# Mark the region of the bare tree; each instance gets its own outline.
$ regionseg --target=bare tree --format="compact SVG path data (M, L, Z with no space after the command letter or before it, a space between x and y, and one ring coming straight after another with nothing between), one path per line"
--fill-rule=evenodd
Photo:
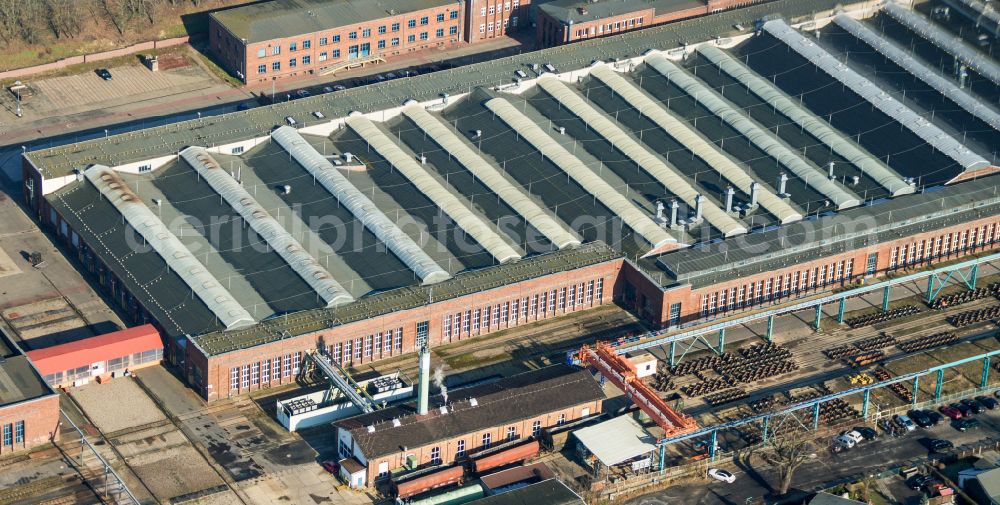
M755 451L758 457L766 463L774 467L778 474L779 482L778 491L779 495L785 495L791 486L795 471L804 463L811 458L814 448L810 442L801 437L802 433L797 433L791 430L777 430L760 448Z
M48 15L47 19L50 27L57 38L66 37L74 37L79 34L81 26L81 21L82 13L80 9L81 2L77 0L45 0Z

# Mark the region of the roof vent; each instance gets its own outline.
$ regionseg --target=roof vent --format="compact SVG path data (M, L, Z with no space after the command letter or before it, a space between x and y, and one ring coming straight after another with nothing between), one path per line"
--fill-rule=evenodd
M478 402L477 399L473 398L470 398L469 403L470 401L470 406L474 407L478 406Z
M447 414L448 412L448 407L445 405L443 405L439 407L439 412L443 415Z
M401 423L399 419L398 418L394 418L393 420L392 418L392 423L393 427L400 427L401 425Z
M374 425L371 425L367 426L367 432L369 433L373 433L375 432L375 428Z
M290 194L291 190L292 189L290 185L284 185L282 188L283 194L286 195Z

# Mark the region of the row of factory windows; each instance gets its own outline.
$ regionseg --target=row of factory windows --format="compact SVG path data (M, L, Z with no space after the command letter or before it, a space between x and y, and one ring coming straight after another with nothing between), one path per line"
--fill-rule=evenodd
M443 316L442 337L444 341L483 334L495 330L584 308L601 303L603 299L603 277L565 287L545 291L505 302Z
M598 36L606 33L610 33L642 27L644 20L643 16L620 21L577 29L575 34L576 38L581 38L591 36Z
M487 13L492 16L501 11L501 5L489 5L488 7L484 6L480 8L480 17L487 16ZM509 12L513 9L516 11L519 7L520 0L513 0L513 2L505 2L502 7L503 11Z
M255 388L265 384L279 383L283 380L298 376L303 357L300 351L248 364L230 368L230 392ZM372 359L376 356L382 358L402 351L403 327L376 333L343 342L334 343L327 346L327 353L335 362L345 365Z
M481 23L479 26L479 33L494 32L494 28L498 31L506 30L510 27L516 28L518 25L518 16L513 16L508 19L502 19L502 25L500 20L496 21L495 23L491 21L487 23Z
M740 286L724 289L701 296L701 316L705 317L719 313L753 306L792 295L796 295L810 290L823 289L828 285L842 283L853 278L854 258L799 271L791 272L747 283ZM870 267L877 262L877 253L872 253L867 260Z
M996 243L1000 238L1000 227L997 223L993 223L957 232L950 233L900 246L893 247L890 252L889 269L896 269L924 262L947 255L964 252L968 249Z
M348 46L346 55L348 60L363 58L371 55L371 43L367 42ZM337 61L343 56L340 48L327 51L320 51L317 55L317 61L322 62L330 60ZM311 55L302 55L301 59L293 57L288 60L288 68L297 68L300 64L305 67L313 63ZM387 40L382 38L376 42L376 49L386 49L387 45L394 48L399 46L401 41L398 36ZM270 70L274 72L281 71L282 61L271 61ZM266 74L268 70L268 64L258 64L257 70L258 74ZM437 40L445 37L445 30L441 28L434 31L434 36ZM428 41L431 33L424 31L419 34L419 41ZM448 30L448 36L456 36L458 32L458 26L451 26ZM418 34L411 34L406 37L407 43L415 43L418 38Z
M70 384L82 379L88 379L95 374L99 375L113 372L124 371L129 368L135 368L149 363L162 361L163 349L155 349L109 359L105 362L104 366L99 365L89 365L45 375L44 379L51 386Z

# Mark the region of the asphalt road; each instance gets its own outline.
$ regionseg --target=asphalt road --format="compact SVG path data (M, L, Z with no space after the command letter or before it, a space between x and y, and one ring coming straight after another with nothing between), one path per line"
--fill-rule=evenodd
M963 433L955 430L944 418L938 426L926 429L919 428L904 436L896 438L884 436L880 429L878 440L864 442L853 449L839 454L832 454L827 450L826 441L821 441L825 447L817 450L816 458L800 467L794 477L792 488L812 492L832 486L851 477L879 473L891 467L902 465L909 461L923 460L931 454L925 445L930 439L939 438L950 440L957 447L1000 435L1000 408L975 416L981 423L980 428ZM736 473L736 481L732 484L714 481L693 485L682 485L655 492L630 501L629 505L715 505L720 504L745 505L749 497L755 505L772 501L763 499L772 493L771 485L777 485L777 477L772 468L734 468L730 465L724 467ZM902 486L902 478L895 478L886 482L901 503L918 495Z

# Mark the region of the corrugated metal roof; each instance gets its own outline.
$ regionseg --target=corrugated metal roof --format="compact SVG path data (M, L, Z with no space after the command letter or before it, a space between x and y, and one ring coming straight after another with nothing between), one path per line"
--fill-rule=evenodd
M453 6L457 11L460 5L452 0L271 0L214 12L210 15L237 37L253 43L311 33L334 28L345 27L388 17L440 6Z
M573 434L582 444L606 466L613 466L657 450L656 439L647 431L630 415L626 414L595 425L576 430Z
M164 346L159 332L150 324L146 324L46 348L29 351L26 354L33 362L41 374L51 374L86 366L120 357L153 350L162 350Z
M670 12L699 8L706 8L706 0L557 0L539 3L537 7L553 18L564 23L578 23L597 20L613 16L619 16L634 12L644 11L653 8L656 16L660 16ZM646 19L646 24L652 23L652 19Z

